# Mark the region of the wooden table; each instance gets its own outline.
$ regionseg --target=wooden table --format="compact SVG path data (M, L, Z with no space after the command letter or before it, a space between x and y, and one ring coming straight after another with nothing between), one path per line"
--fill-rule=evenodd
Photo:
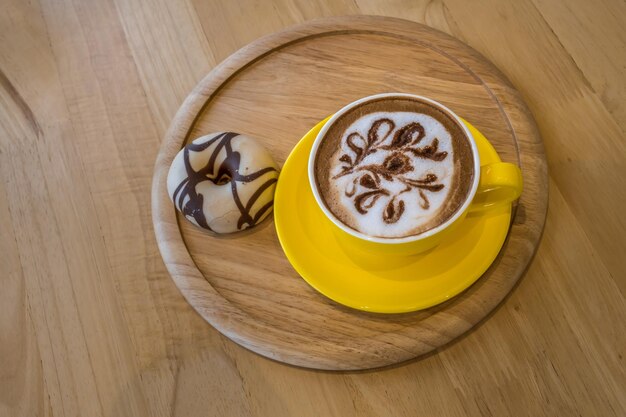
M468 2L463 0L381 2L377 0L262 1L136 0L0 0L0 416L398 416L437 415L622 416L626 414L626 215L626 79L626 4L620 0L582 1L517 0ZM150 188L156 152L169 123L187 93L209 70L235 50L260 36L315 17L363 13L402 17L427 24L463 40L496 64L521 92L535 116L544 139L550 171L550 206L542 243L525 277L504 304L477 329L439 352L395 368L359 373L318 372L291 367L257 356L226 339L199 317L182 297L165 270L156 245L150 218Z

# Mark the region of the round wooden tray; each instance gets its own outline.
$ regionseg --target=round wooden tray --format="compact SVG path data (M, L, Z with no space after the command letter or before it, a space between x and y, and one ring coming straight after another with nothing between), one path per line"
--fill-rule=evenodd
M542 143L532 116L517 91L501 73L481 55L454 38L417 23L397 19L359 16L327 19L306 23L255 41L229 57L201 81L184 102L167 133L156 162L152 194L153 221L158 244L168 271L189 303L213 326L238 344L267 357L295 365L320 369L349 370L386 366L411 359L445 345L484 319L510 292L529 264L539 241L547 210L547 168ZM431 97L445 104L480 129L489 139L504 160L520 164L526 186L515 212L508 239L492 267L469 289L445 303L420 312L392 315L366 313L341 306L313 290L291 267L282 251L271 221L251 232L232 238L216 238L202 232L177 214L166 193L166 174L175 155L188 140L213 131L230 130L260 138L281 165L297 141L320 120L357 98L383 92L407 92Z

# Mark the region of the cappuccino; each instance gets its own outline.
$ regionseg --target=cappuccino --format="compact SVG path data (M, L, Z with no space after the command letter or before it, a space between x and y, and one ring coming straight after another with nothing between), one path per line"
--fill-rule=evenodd
M327 130L317 150L314 161L315 182L324 205L343 224L363 234L378 238L401 238L419 235L445 222L455 214L467 199L475 176L473 154L470 140L456 118L436 105L416 97L388 96L365 101L341 114Z

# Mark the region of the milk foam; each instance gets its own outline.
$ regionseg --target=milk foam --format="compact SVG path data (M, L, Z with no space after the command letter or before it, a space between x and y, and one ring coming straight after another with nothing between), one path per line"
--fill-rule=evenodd
M330 166L330 196L349 219L352 226L360 232L372 236L394 238L413 233L436 218L449 196L455 168L452 139L451 135L442 123L429 115L409 112L373 112L365 115L353 122L345 131L341 139L341 147L333 154ZM382 149L391 145L395 134L409 123L418 123L424 128L424 136L418 143L410 144L393 149ZM383 165L392 154L406 155L412 168L410 172L398 173L391 176L387 170L388 179L381 175L374 175L371 171ZM375 122L382 119L391 120L395 125L389 133L389 123L381 124L378 129L378 138L383 139L375 145L376 151L363 157L358 164L353 164L358 157L354 148L367 149L368 134ZM410 149L420 150L432 145L436 139L438 141L437 152L440 160L416 156ZM385 221L385 210L389 221L389 202L394 206L392 211L396 214L402 210L402 214L394 222ZM359 212L356 202L359 197L368 193L370 197L362 199L361 210L367 213ZM376 186L372 187L372 182L362 180L363 175L378 179ZM351 146L347 139L352 135ZM412 135L411 141L418 136ZM404 157L397 157L406 162ZM356 131L360 136L353 135ZM415 184L426 185L421 187Z

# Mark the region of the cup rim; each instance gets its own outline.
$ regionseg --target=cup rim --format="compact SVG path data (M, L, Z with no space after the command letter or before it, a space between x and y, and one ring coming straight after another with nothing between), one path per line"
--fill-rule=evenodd
M317 204L327 217L338 227L343 231L359 239L375 243L390 244L399 244L420 241L435 235L449 227L466 212L475 196L478 186L480 174L480 159L475 139L463 120L451 110L442 104L427 97L414 94L391 92L367 96L352 102L337 111L324 125L318 133L309 154L308 165L308 179ZM330 128L339 117L351 109L365 102L386 97L406 97L424 101L440 109L453 118L462 129L468 138L473 155L474 169L474 176L472 184L464 202L451 217L444 222L420 234L396 238L378 237L367 235L349 227L342 222L328 209L319 192L315 178L315 162L317 151L323 139Z

